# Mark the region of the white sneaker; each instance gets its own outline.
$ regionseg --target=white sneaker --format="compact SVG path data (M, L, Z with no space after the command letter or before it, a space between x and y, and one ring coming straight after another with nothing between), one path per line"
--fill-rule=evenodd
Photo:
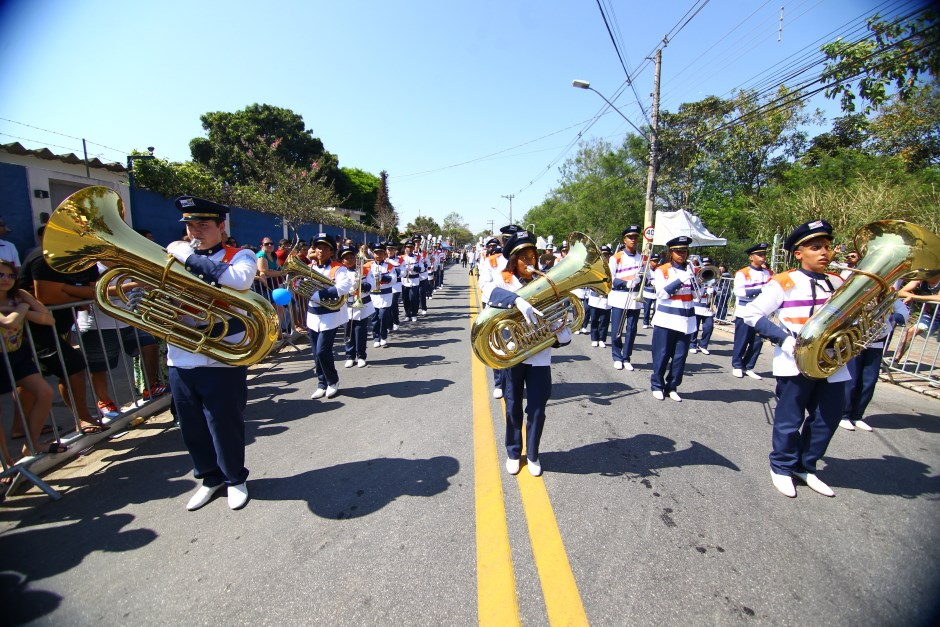
M598 341L598 346L602 348L606 348L606 345L604 341L600 341L599 343Z
M839 427L849 431L855 431L855 425L851 421L846 419L842 419L839 423Z
M623 370L624 366L623 362L621 361L614 361L613 364L614 369L619 370Z
M756 380L762 380L762 376L758 374L752 370L747 370L746 369L745 374L749 377Z
M581 330L579 329L573 332L575 333L572 334L578 335L576 334L581 334Z
M854 425L858 429L868 432L874 431L872 427L862 420L857 420Z
M623 362L624 369L628 371L632 371L635 369L629 361L624 361L626 362Z
M592 347L598 347L599 343L596 341L592 341Z
M320 388L318 388L311 396L312 401L313 400L318 399L324 397L326 393L326 389Z
M661 390L656 390L652 392L653 397L657 400L661 400L660 401L664 400L664 394Z
M673 400L677 402L682 402L682 399L680 395L674 390L669 392L669 397Z
M588 327L582 327L581 332L583 334L589 334L590 330Z
M344 364L344 368L350 368L354 366L355 360L350 358L346 360Z
M501 388L495 388L493 392L493 398L495 399L499 399L503 398L503 389Z
M419 314L422 315L427 315L427 310L425 309L421 309L420 311L419 309Z
M386 347L387 345L387 340L381 340L380 342L380 346L382 347Z
M248 503L248 496L247 483L244 482L240 484L229 486L227 490L227 498L229 507L233 510L237 510L242 508Z
M651 326L647 324L643 324L642 327L644 329L649 329L650 327Z
M520 470L520 459L507 459L505 464L507 472L512 475L518 474Z
M325 392L325 398L332 398L336 396L338 392L338 383L336 384L328 386Z
M698 349L702 354L706 355L710 355L710 351L708 349L704 348L700 348Z
M187 510L192 511L199 509L209 502L214 494L223 487L223 483L213 487L200 486L189 500L186 506Z
M358 368L362 368L366 366L367 361L361 358L357 360L357 366Z
M788 497L792 498L796 497L796 490L791 476L787 475L778 474L772 471L771 472L772 481L774 486L779 492Z
M530 473L534 477L539 477L542 473L542 468L539 462L535 461L527 460L527 467Z
M380 341L377 340L373 342L373 346L374 348L378 348L380 345Z
M818 493L828 497L834 497L835 495L833 490L813 473L803 472L795 472L792 474L802 481L810 488Z
M735 368L732 371L733 376L737 378L743 378L744 375L742 369Z
M700 350L696 347L694 347L690 348L690 354L694 354L698 353L698 350Z
M395 324L393 324L392 329L393 331L397 331L399 329L399 325Z

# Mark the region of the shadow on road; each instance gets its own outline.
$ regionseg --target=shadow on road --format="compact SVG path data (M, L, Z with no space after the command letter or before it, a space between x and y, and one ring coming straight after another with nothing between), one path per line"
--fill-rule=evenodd
M459 462L453 457L440 456L427 459L379 458L336 465L282 478L265 478L252 481L252 500L305 500L312 513L323 518L338 520L361 517L374 513L403 496L430 497L446 491L450 485L449 478L459 471Z
M675 440L653 434L640 434L629 438L612 438L562 452L545 452L540 454L544 467L554 473L585 474L596 474L604 476L615 476L628 475L644 477L658 475L658 470L691 466L719 466L736 471L740 470L735 464L715 451L693 440L688 448L677 449Z
M830 457L825 458L824 480L833 486L855 489L874 494L897 496L907 499L911 499L926 495L940 494L940 476L931 476L931 467L916 460L887 455L879 459L842 459Z

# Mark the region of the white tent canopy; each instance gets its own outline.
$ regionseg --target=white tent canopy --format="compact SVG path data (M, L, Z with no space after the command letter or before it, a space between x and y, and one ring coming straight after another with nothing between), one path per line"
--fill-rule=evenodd
M672 211L674 212L656 211L653 246L663 246L670 240L679 236L688 236L692 238L691 247L716 246L723 246L727 244L727 240L715 236L706 229L699 217L695 216L684 210Z

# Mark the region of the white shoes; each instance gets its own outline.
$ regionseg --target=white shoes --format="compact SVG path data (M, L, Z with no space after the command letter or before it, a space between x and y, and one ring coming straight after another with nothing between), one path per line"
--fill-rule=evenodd
M851 421L846 419L842 419L839 423L839 427L849 431L855 431L856 428Z
M597 347L599 346L599 342L595 341L592 341L592 347Z
M229 486L227 490L227 499L229 507L233 510L238 510L244 507L248 501L248 496L247 483L243 482L240 484Z
M189 500L186 506L187 510L192 511L199 509L209 502L214 494L223 487L224 484L220 484L213 487L200 486Z
M422 315L427 315L427 310L425 309L421 309L420 311L419 309L419 314Z
M580 334L583 332L579 329L573 332L575 333L572 334L578 335L576 334Z
M355 364L355 360L350 358L345 361L344 368L351 368Z
M744 374L742 369L736 368L732 370L732 372L733 376L737 378L743 378Z
M657 400L661 400L660 401L664 400L664 394L661 390L656 390L652 392L653 397Z
M397 331L399 329L399 325L395 324L393 324L392 329L393 331Z
M623 370L624 366L623 362L619 361L614 361L613 364L614 369L619 370Z
M796 490L791 476L787 475L778 474L772 471L771 472L772 481L774 486L779 492L788 497L792 498L796 497Z
M336 396L338 392L338 383L336 384L328 386L325 391L325 398L332 398Z
M376 348L380 347L380 342L381 341L377 340L373 342L373 347Z
M699 349L697 347L693 347L689 349L691 354L694 354L698 353Z
M493 398L495 399L499 399L503 398L503 389L501 388L495 388L493 392Z
M669 392L669 396L673 401L678 402L682 402L682 399L680 395L674 390Z
M857 420L854 424L855 428L868 432L874 431L872 427L862 420Z
M520 459L506 459L506 469L509 474L514 475L518 474L520 470Z
M810 488L818 493L828 497L834 497L835 495L834 491L814 474L806 472L795 472L792 474L802 481Z
M628 371L632 371L635 369L629 361L624 361L623 364L624 369Z
M362 368L366 366L366 360L361 358L357 360L357 366L358 368Z
M752 370L747 370L746 369L745 374L749 377L756 380L762 380L762 376L758 374Z
M326 389L319 388L311 395L311 399L314 400L324 397L326 394Z
M527 467L530 473L534 477L539 477L542 473L542 467L538 461L527 460Z
M606 344L604 341L600 341L599 343L598 341L598 346L602 348L606 348Z
M651 326L647 324L643 324L642 327L644 329L649 329L650 327Z
M386 347L387 345L387 340L380 340L380 341L379 345L382 347Z
M710 351L708 349L704 348L700 348L698 349L702 354L706 355L710 355Z

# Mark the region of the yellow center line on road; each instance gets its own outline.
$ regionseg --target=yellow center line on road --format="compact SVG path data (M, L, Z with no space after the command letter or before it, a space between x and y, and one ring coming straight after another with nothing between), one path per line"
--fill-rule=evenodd
M497 450L490 404L486 368L478 359L472 358L472 396L474 412L475 481L477 517L477 561L479 621L481 625L503 624L519 624L517 597L513 572L500 473L502 466ZM528 528L533 554L541 585L550 625L585 625L589 624L553 511L544 480L524 472L517 478ZM476 280L471 274L471 326L478 312Z

